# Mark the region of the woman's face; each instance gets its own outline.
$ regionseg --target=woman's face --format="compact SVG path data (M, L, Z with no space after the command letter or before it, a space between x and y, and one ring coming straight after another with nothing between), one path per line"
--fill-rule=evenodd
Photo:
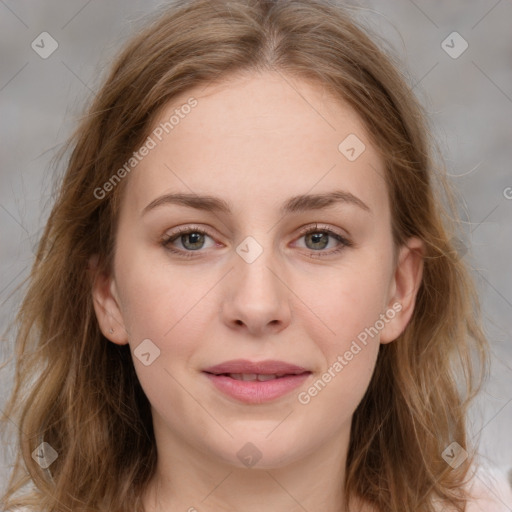
M374 369L380 344L392 341L403 331L410 317L421 276L420 242L414 240L399 250L394 266L390 208L384 177L384 167L356 113L313 84L270 73L189 90L166 107L150 135L149 148L129 175L119 217L113 275L94 284L95 307L103 333L115 343L130 345L138 378L151 404L157 441L196 450L208 457L238 466L276 467L297 460L327 445L341 447L348 442L351 418L367 388ZM193 108L181 108L192 96L198 101Z

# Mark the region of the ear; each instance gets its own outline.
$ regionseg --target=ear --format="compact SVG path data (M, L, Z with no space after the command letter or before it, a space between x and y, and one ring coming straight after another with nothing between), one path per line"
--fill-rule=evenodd
M113 277L104 273L98 271L98 255L93 255L89 260L88 272L90 277L92 292L93 304L98 322L103 335L112 342L121 345L128 344L128 336L125 328L115 281Z
M425 249L423 241L416 237L412 237L400 248L394 273L390 286L389 299L387 306L386 315L389 319L381 333L380 338L380 343L388 343L398 338L405 329L413 314L416 298L422 280Z

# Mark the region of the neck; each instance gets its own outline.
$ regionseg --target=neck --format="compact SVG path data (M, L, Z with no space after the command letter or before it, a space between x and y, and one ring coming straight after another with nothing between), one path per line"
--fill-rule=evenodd
M172 436L155 416L154 426L158 449L157 469L143 496L144 512L160 512L172 510L181 510L191 512L233 512L243 510L247 512L260 512L263 505L266 512L275 512L285 510L292 512L323 510L327 512L361 512L369 510L359 500L347 509L343 506L344 499L343 485L350 426L343 433L343 437L325 441L309 453L301 454L285 465L272 461L263 466L246 467L230 463L187 444L186 440Z

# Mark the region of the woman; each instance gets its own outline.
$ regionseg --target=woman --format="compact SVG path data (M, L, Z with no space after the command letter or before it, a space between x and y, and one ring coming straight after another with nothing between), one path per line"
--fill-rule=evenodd
M492 489L479 487L475 450L465 426L468 407L485 374L488 348L479 319L478 301L468 271L451 243L457 235L456 213L449 184L434 159L422 110L394 64L339 5L321 1L192 1L176 2L126 45L74 136L67 172L42 238L18 322L16 383L6 414L19 418L20 460L6 494L5 504L47 510L99 511L224 510L394 511L479 510L485 499L493 512L503 506ZM32 480L34 491L19 498L13 495ZM34 371L44 363L44 369L34 380Z

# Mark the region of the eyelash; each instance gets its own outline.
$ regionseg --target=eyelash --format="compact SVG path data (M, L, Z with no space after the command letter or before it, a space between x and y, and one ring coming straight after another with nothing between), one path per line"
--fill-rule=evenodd
M336 249L326 252L321 250L317 251L310 250L309 256L312 258L318 258L330 256L339 253L346 247L351 247L355 244L346 238L328 227L318 226L318 224L314 226L308 226L300 230L299 234L299 238L312 233L326 233L340 242L340 244ZM172 233L163 237L160 244L167 250L180 256L186 258L193 258L198 256L194 253L201 251L184 251L172 247L171 242L173 242L181 236L185 234L198 233L214 238L208 231L202 228L194 226L187 226L189 227L179 228Z

